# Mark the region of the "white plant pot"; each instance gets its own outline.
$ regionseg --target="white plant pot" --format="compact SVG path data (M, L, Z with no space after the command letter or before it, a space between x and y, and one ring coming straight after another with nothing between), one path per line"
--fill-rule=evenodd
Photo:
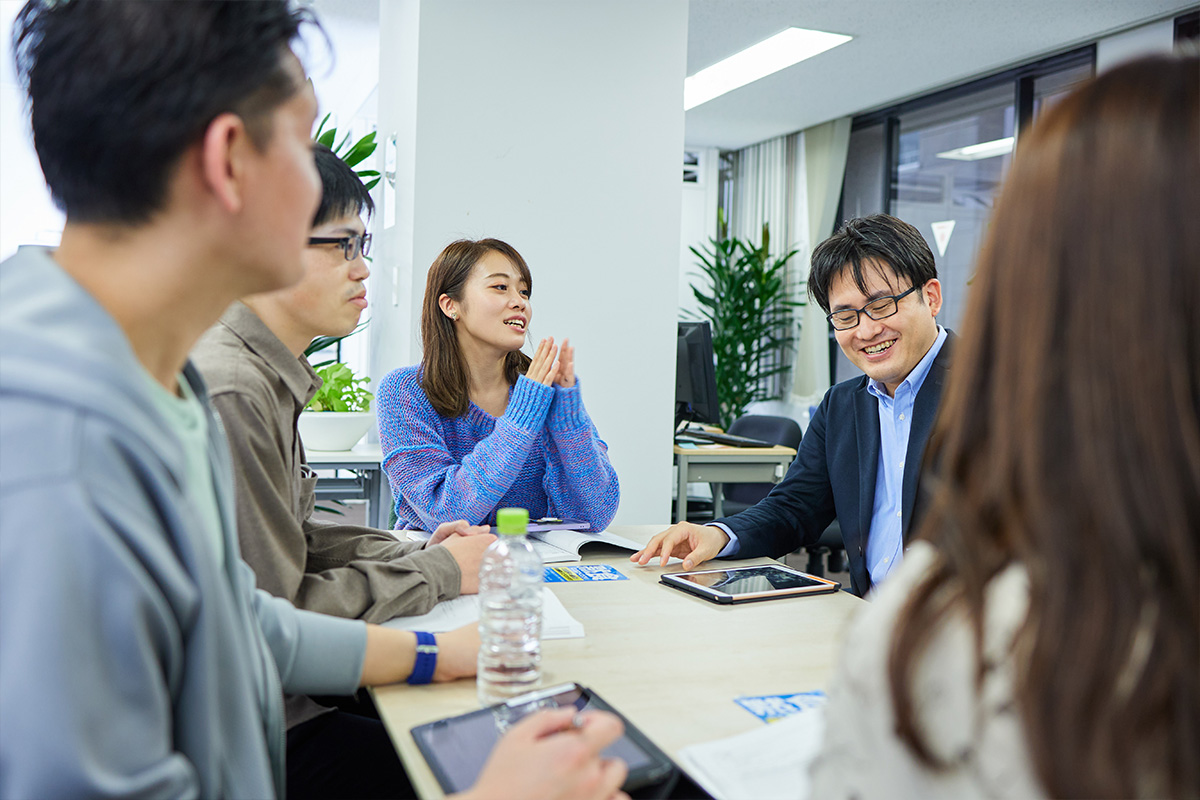
M306 450L335 451L350 450L363 438L373 424L375 417L373 412L350 412L302 411L298 421L298 427L301 440Z

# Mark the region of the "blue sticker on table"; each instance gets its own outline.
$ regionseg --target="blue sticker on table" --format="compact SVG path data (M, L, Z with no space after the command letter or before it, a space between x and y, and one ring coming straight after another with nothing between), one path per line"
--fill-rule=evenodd
M735 702L754 715L765 722L772 722L787 716L822 705L826 701L825 693L820 690L801 693L757 696L747 696L735 698Z
M570 566L547 567L544 572L544 579L545 583L628 580L629 579L610 565L576 565Z

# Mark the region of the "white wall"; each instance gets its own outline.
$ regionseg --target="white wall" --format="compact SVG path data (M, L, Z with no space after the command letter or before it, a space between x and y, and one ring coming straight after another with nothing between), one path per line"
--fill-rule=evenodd
M379 68L379 0L310 0L312 8L333 46L332 54L318 30L308 26L302 29L303 46L299 49L313 82L320 108L319 115L331 114L331 124L338 126L340 135L350 130L356 139L370 132L376 121L376 91Z
M0 126L0 260L13 255L21 244L58 245L64 221L62 213L54 206L44 181L33 145L25 108L25 96L16 78L11 47L11 26L23 3L16 0L0 0Z
M694 148L688 147L687 151L700 153L701 162L699 170L700 182L695 184L685 183L682 189L682 201L679 284L678 291L679 319L695 319L701 306L695 299L691 286L705 280L696 265L698 260L690 250L692 246L702 249L717 235L719 152L718 148Z
M1096 51L1096 72L1100 73L1124 61L1140 56L1155 53L1168 53L1172 51L1174 42L1174 18L1168 18L1109 36L1098 41Z
M427 267L444 245L458 237L496 236L510 242L526 257L534 276L532 336L570 337L575 345L585 400L620 477L623 496L617 522L665 522L669 514L680 210L680 161L683 144L682 82L686 65L687 1L610 0L602 4L580 1L403 0L381 4L380 136L397 135L396 193L384 192L383 204L393 203L394 226L377 226L381 241L373 277L372 376L419 360L419 310Z
M17 82L11 50L11 25L24 0L0 0L0 260L12 255L20 244L57 245L65 218L50 199L31 140L23 91ZM342 131L352 129L356 138L370 131L375 115L374 102L379 48L377 2L354 0L316 0L314 7L333 45L332 54L323 37L310 27L303 30L304 45L299 49L314 83L322 114L329 111ZM363 348L352 339L345 344L351 350Z
M325 115L330 115L324 128L337 127L336 147L349 132L352 143L376 129L379 64L379 0L312 0L311 4L325 35L310 25L301 29L302 42L297 49L313 82L319 105L318 125ZM360 375L370 375L369 336L361 332L341 342L340 359ZM357 165L356 169L381 169L383 149L381 145L374 155ZM379 227L374 219L364 220L372 231ZM367 286L368 295L373 295L369 278ZM369 310L362 318L369 321L371 314Z

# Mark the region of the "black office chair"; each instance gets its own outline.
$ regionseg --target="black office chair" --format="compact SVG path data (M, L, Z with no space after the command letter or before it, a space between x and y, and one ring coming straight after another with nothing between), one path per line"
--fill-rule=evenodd
M792 418L764 415L746 415L734 420L727 432L731 434L756 439L797 449L803 433L798 424ZM728 516L746 510L767 495L773 484L766 483L723 483L723 515ZM699 524L711 521L714 517L713 502L706 500L688 499L687 521ZM713 486L714 496L717 489Z
M746 415L735 420L728 432L732 434L754 438L795 449L799 446L802 436L800 426L790 418L761 415ZM817 543L804 549L809 556L805 571L820 577L825 575L827 558L829 572L841 572L845 570L844 544L838 523L835 519L823 533ZM768 494L773 485L768 483L756 484L724 484L723 512L726 516L741 512L754 505Z
M745 415L735 420L728 430L730 434L752 438L795 449L799 446L803 433L795 420L785 417L761 415ZM723 485L723 512L726 516L741 512L754 505L768 494L773 485L769 483L732 483Z
M825 577L826 556L828 560L828 568L830 572L841 572L846 571L845 549L841 530L836 518L826 529L815 544L804 548L808 555L808 561L804 572L820 577Z

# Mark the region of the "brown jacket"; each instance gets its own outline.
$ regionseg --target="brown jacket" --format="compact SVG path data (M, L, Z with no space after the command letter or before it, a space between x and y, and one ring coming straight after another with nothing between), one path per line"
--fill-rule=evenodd
M224 425L233 455L239 541L242 555L255 572L259 587L304 609L373 622L428 612L437 602L457 597L462 573L450 553L440 546L426 550L418 543L400 542L390 533L355 525L313 522L315 475L307 465L295 422L321 382L304 357L297 359L248 307L237 301L199 341L191 356L208 385L211 401ZM309 704L303 712L289 699L288 727L321 713L319 707Z

